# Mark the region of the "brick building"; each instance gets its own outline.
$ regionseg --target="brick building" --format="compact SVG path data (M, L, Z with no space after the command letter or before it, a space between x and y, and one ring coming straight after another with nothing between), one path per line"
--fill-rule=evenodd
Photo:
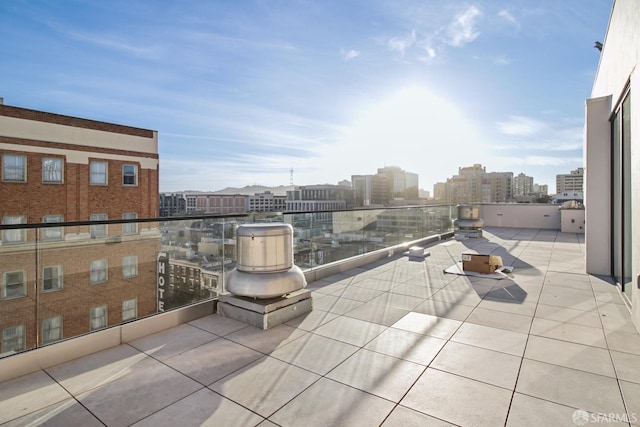
M154 223L130 224L103 224L35 229L4 229L0 237L0 356L78 335L157 312L156 258L160 243L160 235ZM158 216L158 155L157 132L143 129L14 107L0 104L0 215L3 224L22 224L99 220L118 220Z

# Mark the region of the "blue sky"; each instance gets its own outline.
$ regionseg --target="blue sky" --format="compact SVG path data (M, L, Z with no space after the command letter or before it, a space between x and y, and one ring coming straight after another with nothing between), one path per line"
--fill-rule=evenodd
M593 41L603 41L613 0L483 0L479 1L411 0L276 0L164 1L14 0L0 2L0 91L4 104L157 130L159 134L160 191L198 190L211 191L230 186L289 184L291 168L295 185L334 184L355 174L374 174L379 167L394 165L419 174L420 187L432 192L434 183L456 174L458 167L481 163L490 171L523 172L555 192L555 176L581 166L584 101L589 96L599 56Z

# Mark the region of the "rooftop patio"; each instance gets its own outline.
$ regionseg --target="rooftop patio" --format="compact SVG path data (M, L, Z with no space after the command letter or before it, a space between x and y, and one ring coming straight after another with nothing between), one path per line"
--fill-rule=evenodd
M487 228L482 239L448 240L427 248L431 255L423 259L395 256L312 283L314 312L266 331L214 314L80 359L0 383L0 425L115 425L334 426L427 426L436 425L491 426L582 425L609 417L610 425L640 425L640 339L617 288L608 280L584 274L584 235L532 229ZM468 249L502 256L504 264L516 267L510 278L501 280L444 274L443 270L453 265Z

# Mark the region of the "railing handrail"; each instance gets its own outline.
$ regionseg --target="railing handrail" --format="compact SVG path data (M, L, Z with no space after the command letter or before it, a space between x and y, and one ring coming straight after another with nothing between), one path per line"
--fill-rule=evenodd
M273 216L306 214L367 211L382 210L395 210L418 209L446 207L450 207L454 205L441 204L443 205L414 205L394 206L362 207L349 209L327 210L293 211L269 212L250 212L234 214L222 214L212 213L208 214L188 215L148 218L97 220L72 221L41 223L7 224L0 223L0 230L50 228L73 226L107 225L112 224L146 223L189 220L213 219L228 218L247 218L257 216Z

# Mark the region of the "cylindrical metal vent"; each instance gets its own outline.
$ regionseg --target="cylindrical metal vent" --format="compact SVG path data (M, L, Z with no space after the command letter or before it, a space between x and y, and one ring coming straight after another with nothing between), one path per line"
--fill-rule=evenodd
M476 205L457 205L458 215L457 219L474 220L479 219L479 212L480 208Z
M291 268L293 264L293 230L290 224L270 223L268 224L253 224L239 225L236 231L237 245L237 270L245 272L274 272L285 271Z

